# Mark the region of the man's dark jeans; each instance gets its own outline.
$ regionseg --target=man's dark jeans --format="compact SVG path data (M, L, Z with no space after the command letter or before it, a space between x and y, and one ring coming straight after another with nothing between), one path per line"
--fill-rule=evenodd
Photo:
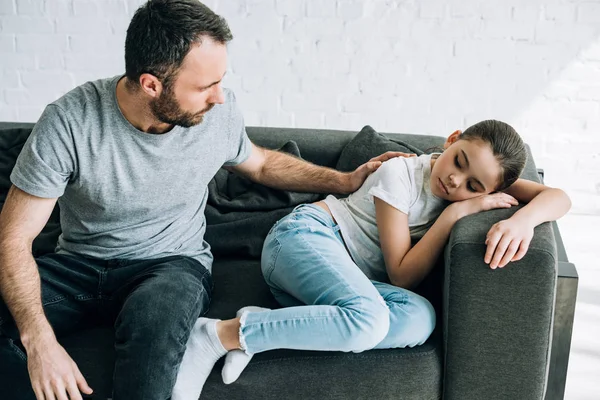
M189 257L175 256L152 260L100 260L60 254L49 254L36 259L41 279L43 309L58 338L84 328L104 324L114 324L116 360L113 376L113 400L156 399L169 399L190 332L197 318L208 311L212 287L211 275L201 263ZM25 352L19 340L19 333L5 304L0 302L0 394L1 399L35 399L29 377Z

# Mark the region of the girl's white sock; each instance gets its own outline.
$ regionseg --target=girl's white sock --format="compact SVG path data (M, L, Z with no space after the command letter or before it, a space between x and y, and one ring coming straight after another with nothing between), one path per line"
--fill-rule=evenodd
M235 349L227 353L224 366L222 370L222 379L225 384L229 384L235 382L239 377L253 356L248 354L244 351ZM253 312L267 311L270 309L254 306L242 307L236 314L236 317L240 317L244 311Z
M172 395L172 400L197 400L200 396L204 384L217 360L227 353L217 335L216 324L221 320L205 318L198 318L192 330L186 346L186 350L181 363Z

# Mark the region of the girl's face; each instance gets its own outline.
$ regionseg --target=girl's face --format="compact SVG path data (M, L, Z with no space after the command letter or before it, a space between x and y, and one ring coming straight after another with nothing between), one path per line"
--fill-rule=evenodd
M497 186L501 170L500 166L493 153L489 144L480 140L457 140L461 131L456 131L449 137L444 146L445 150L436 160L432 160L432 169L430 181L430 186L433 194L439 197L453 202L464 200L493 192Z

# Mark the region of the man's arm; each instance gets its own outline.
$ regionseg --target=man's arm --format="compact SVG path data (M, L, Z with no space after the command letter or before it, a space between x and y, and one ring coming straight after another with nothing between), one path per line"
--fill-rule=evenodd
M35 335L52 334L52 330L44 314L41 302L40 276L31 249L33 240L41 231L48 220L57 200L41 198L30 195L14 186L10 189L0 216L0 293L14 318L20 333L23 344L27 346L30 339Z
M39 272L31 250L33 241L46 224L56 203L56 198L42 198L31 195L13 185L10 189L0 216L0 293L14 318L20 334L21 341L26 350L29 375L33 389L37 399L66 399L67 392L71 400L82 400L80 391L91 395L92 390L88 385L75 363L57 341L52 328L44 313L41 298L41 288Z
M331 168L319 166L285 153L262 148L252 144L251 156L245 161L234 167L225 167L229 170L247 177L253 181L278 189L302 192L327 193L336 193L347 194L356 191L362 184L368 175L376 170L383 162L395 157L409 155L399 152L388 152L370 160L351 173L343 173Z

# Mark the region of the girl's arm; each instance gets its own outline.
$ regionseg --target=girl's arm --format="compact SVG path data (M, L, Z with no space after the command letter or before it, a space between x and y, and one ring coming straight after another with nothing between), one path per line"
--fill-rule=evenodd
M441 253L453 226L460 218L477 212L494 208L507 208L518 203L512 196L502 193L497 193L490 195L480 196L469 200L451 204L441 214L423 237L411 249L411 242L408 224L408 216L379 198L374 197L376 212L376 218L379 234L380 243L384 258L389 279L393 285L405 288L410 288L419 284L432 269Z
M492 269L504 267L508 262L520 260L526 254L533 235L534 228L541 223L555 220L563 216L571 208L571 202L567 194L562 190L546 186L542 184L522 179L519 179L504 192L513 196L519 201L527 204L508 219L495 223L488 232L486 242L487 248L484 260Z
M528 204L515 213L511 218L521 219L534 226L536 226L544 222L551 221L558 219L567 213L571 206L571 202L569 197L563 190L549 187L539 183L519 178L516 182L504 191L514 197L520 202Z

